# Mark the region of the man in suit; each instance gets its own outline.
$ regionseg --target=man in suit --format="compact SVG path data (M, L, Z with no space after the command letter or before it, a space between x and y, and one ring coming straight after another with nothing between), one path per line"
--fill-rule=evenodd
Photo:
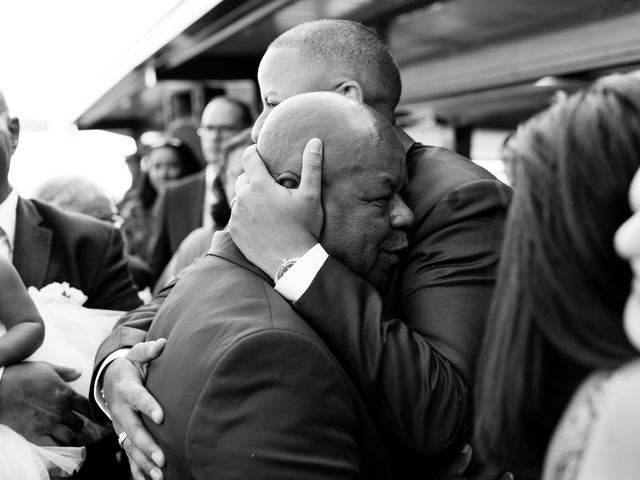
M238 181L237 202L233 208L229 231L244 255L273 279L283 260L302 259L278 281L276 287L317 331L349 373L379 423L426 458L431 469L442 465L442 459L432 455L447 455L465 439L470 425L470 391L473 368L493 288L510 189L477 165L447 149L420 145L397 127L405 148L409 185L402 193L417 219L409 235L409 251L398 268L385 298L333 258L319 255L315 245L322 229L320 181L317 175L296 190L283 190L269 178L256 154L246 154L244 181ZM333 20L304 23L282 34L270 45L259 66L258 79L265 109L253 128L256 135L275 105L295 94L307 91L334 91L368 104L392 121L401 90L399 71L388 48L369 29L354 22ZM140 367L159 353L162 344L140 344L127 354L121 349L141 342L162 299L160 294L149 306L129 314L98 352L96 372L104 372L104 390L119 428L131 434L127 452L147 472L163 462L162 452L141 427L138 411L161 420L162 406L140 388ZM308 150L303 161L315 166L323 155Z
M20 129L19 120L10 116L4 96L0 93L0 225L5 254L11 259L25 285L40 288L52 282L66 282L83 291L88 298L84 306L91 308L129 310L141 304L129 272L123 252L123 242L119 232L112 226L84 215L64 212L47 204L19 197L7 180L11 158L18 145ZM65 383L78 375L74 371L36 362L8 366L0 374L0 423L6 424L33 442L40 444L71 444L83 422L75 415L74 410L88 414L87 401L74 393Z
M146 385L164 406L167 416L163 425L148 424L167 456L166 479L252 478L315 479L392 478L383 437L377 430L354 386L327 346L276 291L270 278L243 258L226 232L219 232L209 253L173 289L149 332L149 339L168 338L163 354L150 367ZM410 227L414 217L399 195L405 179L403 148L392 126L382 115L364 104L327 91L297 95L281 105L266 122L258 145L273 178L287 188L297 188L301 169L300 157L306 143L315 135L331 146L325 158L324 227L320 242L328 252L382 291L407 244L405 229Z
M210 211L213 204L219 202L226 202L213 188L214 182L224 165L224 144L244 128L249 127L253 121L248 105L229 97L219 96L212 99L204 109L198 134L200 138L203 155L206 161L206 167L203 171L180 180L167 187L159 197L156 209L156 222L150 245L150 266L155 278L159 276L184 238L192 231L203 225L210 225L212 221Z

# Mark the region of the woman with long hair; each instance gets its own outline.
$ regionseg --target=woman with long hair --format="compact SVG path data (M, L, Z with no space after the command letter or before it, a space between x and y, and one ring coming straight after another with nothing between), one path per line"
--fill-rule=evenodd
M627 193L633 176L640 165L640 76L628 74L605 77L586 89L559 101L521 126L509 144L509 155L514 173L514 194L507 224L496 289L482 346L476 380L474 446L483 462L512 471L518 480L539 479L546 448L563 411L579 385L590 373L618 368L637 355L624 334L622 326L622 313L629 291L631 276L629 265L617 256L613 246L614 232L630 214Z
M153 231L153 207L160 193L169 182L188 176L202 170L203 166L189 147L183 142L174 137L151 146L147 154L147 167L144 172L139 186L132 195L122 206L120 210L120 216L125 220L122 229L129 254L139 257L144 261L148 261L148 245Z

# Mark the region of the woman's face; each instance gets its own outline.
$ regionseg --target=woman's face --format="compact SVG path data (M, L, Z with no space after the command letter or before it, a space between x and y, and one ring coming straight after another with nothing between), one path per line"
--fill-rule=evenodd
M633 274L633 278L631 292L627 301L624 314L624 325L625 331L631 343L640 351L640 169L635 175L631 184L629 193L630 205L633 212L632 216L624 223L619 228L615 236L615 247L619 255L623 258L629 261Z
M170 148L165 148L161 147L153 150L149 153L149 169L148 173L151 184L157 191L163 190L168 181L175 180L180 177L182 170L181 163L176 152Z

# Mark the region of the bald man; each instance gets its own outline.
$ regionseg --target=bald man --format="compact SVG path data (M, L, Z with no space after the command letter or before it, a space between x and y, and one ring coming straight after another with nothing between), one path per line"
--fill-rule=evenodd
M244 255L276 281L276 288L333 349L379 423L416 452L416 463L406 468L427 476L460 447L470 428L472 374L494 283L510 189L478 165L444 148L421 145L396 126L404 148L409 184L402 194L417 218L409 236L409 250L395 272L389 291L384 295L315 246L323 227L320 180L316 175L297 190L284 189L267 174L256 152L245 154L246 177L238 184L237 199L228 231ZM368 28L355 22L340 20L320 20L299 25L276 37L263 56L257 73L264 110L254 126L254 136L259 138L261 126L278 104L295 94L314 91L333 91L371 106L392 122L401 93L400 73L389 48ZM104 378L104 393L118 430L131 435L124 445L135 467L160 476L163 454L141 426L139 412L161 421L163 407L140 387L144 366L162 349L162 343L141 343L165 292L147 306L129 314L99 350L94 379ZM307 151L303 162L309 163L311 176L322 161L322 147ZM96 381L96 403L103 401Z
M164 474L168 480L227 478L329 479L392 478L385 441L373 422L351 380L316 333L274 289L272 280L243 257L226 231L216 235L210 251L173 289L149 332L148 339L168 338L163 354L149 366L147 386L165 408L166 418L163 424L146 423L168 457ZM398 194L406 180L403 148L391 124L372 108L334 93L320 92L297 95L282 103L265 124L257 146L273 178L285 188L297 188L301 177L301 155L307 141L317 136L327 144L324 167L324 227L320 242L324 249L352 272L384 291L407 243L406 231L413 223L413 215Z

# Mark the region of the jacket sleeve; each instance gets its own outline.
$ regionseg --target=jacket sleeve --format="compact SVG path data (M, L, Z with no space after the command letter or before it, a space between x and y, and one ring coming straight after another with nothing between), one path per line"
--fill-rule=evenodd
M357 442L358 428L349 391L333 359L317 345L295 332L270 330L245 337L229 350L218 363L209 378L190 419L186 442L191 471L194 479L237 479L241 478L327 480L362 478L361 455Z
M92 375L90 392L93 392L97 381L97 374L105 359L112 353L123 348L130 348L137 344L146 340L147 333L155 316L160 307L175 285L177 279L170 283L154 297L150 302L124 314L117 322L109 336L102 342L97 351ZM105 424L108 420L96 403L91 393L89 397L91 409L95 419Z
M504 216L509 195L507 187L494 180L479 180L459 187L442 198L428 214L419 215L411 237L410 250L400 270L395 298L401 318L384 318L382 297L372 287L334 259L329 257L305 294L293 305L323 338L353 379L375 417L393 431L403 441L424 455L438 453L460 441L467 430L470 404L469 389L473 367L495 281L495 272L503 230Z
M126 311L136 308L142 303L129 270L126 256L124 252L124 243L120 232L115 227L110 229L101 261L95 275L95 279L90 290L86 293L89 298L85 306L91 308L118 310Z

